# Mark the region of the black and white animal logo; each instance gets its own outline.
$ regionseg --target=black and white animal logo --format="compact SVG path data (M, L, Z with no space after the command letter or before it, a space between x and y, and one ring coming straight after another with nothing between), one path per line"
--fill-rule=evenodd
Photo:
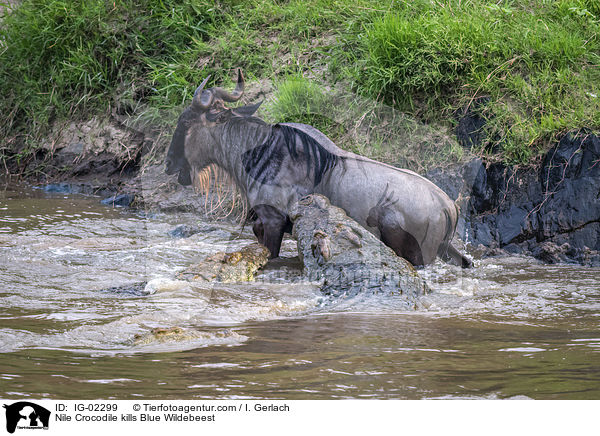
M17 428L22 429L48 429L51 412L43 407L31 402L21 401L8 405L4 405L6 416L6 428L9 433L14 433Z

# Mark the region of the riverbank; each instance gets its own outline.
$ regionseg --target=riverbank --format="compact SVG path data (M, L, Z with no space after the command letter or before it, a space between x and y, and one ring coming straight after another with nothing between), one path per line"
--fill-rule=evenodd
M581 128L600 129L600 40L598 33L600 10L595 0L532 1L519 3L472 0L426 1L322 0L282 2L259 0L236 4L199 1L192 4L160 0L127 0L113 4L100 0L85 2L25 0L0 19L0 158L24 161L39 152L40 142L59 123L117 116L163 129L173 121L166 114L190 99L196 86L210 74L209 86L226 84L235 68L242 68L250 82L272 80L277 88L292 91L271 110L271 121L293 121L313 124L345 148L364 148L367 154L378 147L400 148L396 140L381 134L356 143L343 134L360 119L366 119L368 130L386 121L366 110L341 125L330 117L340 103L326 91L339 86L362 99L386 105L425 124L455 129L467 115L483 120L474 151L506 163L531 164L567 132Z
M500 163L490 163L477 158L465 164L446 169L436 169L428 173L428 177L444 189L461 207L461 220L458 226L458 233L468 245L475 247L485 247L485 254L492 255L500 251L532 256L546 263L578 263L591 266L600 266L600 138L584 129L566 135L543 156L538 165L529 167L510 166Z

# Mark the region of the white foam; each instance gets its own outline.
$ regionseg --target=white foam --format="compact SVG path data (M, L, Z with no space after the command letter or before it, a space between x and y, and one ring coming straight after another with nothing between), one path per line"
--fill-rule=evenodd
M169 292L178 291L190 287L190 283L186 281L176 280L171 279L163 277L159 277L151 280L147 283L143 291L144 294L149 295L154 294L158 292Z

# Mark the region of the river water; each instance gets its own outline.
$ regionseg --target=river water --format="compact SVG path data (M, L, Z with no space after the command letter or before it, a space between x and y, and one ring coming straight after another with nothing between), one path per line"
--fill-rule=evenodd
M151 215L101 206L98 198L50 193L10 185L0 190L0 397L15 399L38 398L63 399L196 399L200 398L313 399L362 398L600 399L600 270L572 265L544 265L530 258L510 256L476 260L476 267L467 272L440 262L420 271L434 292L423 299L420 310L407 312L393 297L361 296L335 301L324 298L313 284L289 280L276 265L263 274L261 281L242 285L212 284L189 286L175 280L176 273L213 252L238 248L255 241L250 231L228 223L203 221L194 215ZM147 334L154 328L175 328L194 333L187 337L155 339ZM180 224L196 225L203 231L187 238L174 238L168 233ZM293 257L295 242L287 239L281 255ZM155 292L144 292L144 282L150 282Z

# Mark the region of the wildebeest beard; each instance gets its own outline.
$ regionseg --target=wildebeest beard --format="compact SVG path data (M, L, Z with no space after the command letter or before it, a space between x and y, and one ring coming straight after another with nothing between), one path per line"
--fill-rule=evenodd
M341 157L333 154L327 150L313 138L305 133L289 126L277 124L273 126L269 136L264 143L243 153L242 162L248 175L261 184L272 185L278 183L278 177L284 177L279 174L283 163L286 156L290 156L296 165L306 167L306 177L310 180L312 171L313 186L317 186L329 169L335 166ZM304 159L300 160L303 153Z

